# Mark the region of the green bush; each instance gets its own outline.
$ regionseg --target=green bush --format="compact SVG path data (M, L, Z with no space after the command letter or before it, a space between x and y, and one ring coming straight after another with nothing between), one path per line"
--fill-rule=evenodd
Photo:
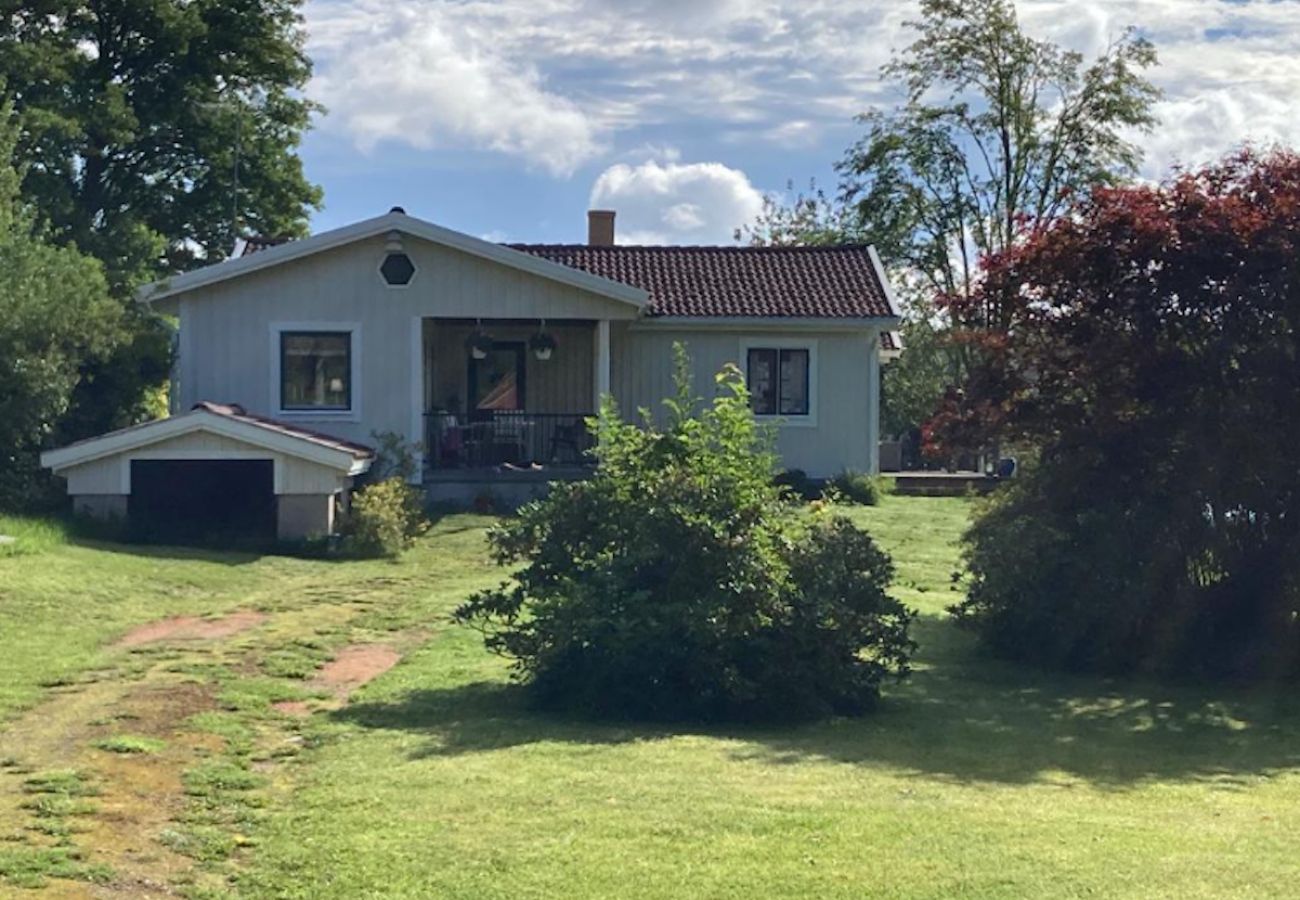
M805 471L796 468L781 471L775 474L773 481L777 485L788 490L788 492L801 499L809 501L819 499L824 491L822 485L807 475Z
M423 496L419 488L408 483L403 477L393 477L366 486L354 494L342 525L343 549L346 554L363 557L395 557L412 546L416 539L428 529L429 525L423 506Z
M607 400L594 426L598 467L589 481L553 485L551 493L493 528L489 540L499 565L524 564L512 581L469 598L455 613L455 619L483 630L488 648L514 659L515 673L539 705L603 717L712 720L777 720L863 712L873 704L886 677L904 675L912 645L906 634L913 614L885 593L892 571L890 559L830 505L808 514L790 505L775 482L770 432L755 423L739 371L731 366L718 375L718 397L705 407L691 397L685 355L678 349L678 396L667 402L668 422L661 428L625 423Z
M846 500L863 505L877 505L883 495L887 492L884 480L878 476L873 476L862 473L846 471L832 480L830 486Z
M1234 571L1231 557L1212 549L1215 542L1232 539L1248 546L1240 534L1228 534L1200 510L1197 493L1174 486L1160 492L1140 483L1144 473L1109 470L1100 453L1096 461L1056 460L1050 469L1030 466L988 499L964 539L966 564L971 577L967 598L952 610L996 654L1040 665L1110 674L1146 673L1242 678L1295 676L1299 670L1300 639L1294 590L1300 542L1290 538L1291 552L1255 554L1249 569ZM1254 527L1252 522L1237 522L1239 532Z

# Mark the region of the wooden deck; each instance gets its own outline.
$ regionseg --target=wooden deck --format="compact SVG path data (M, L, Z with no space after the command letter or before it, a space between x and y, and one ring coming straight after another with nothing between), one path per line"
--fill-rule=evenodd
M964 496L972 493L979 494L987 494L1001 483L1001 479L978 472L947 472L913 471L907 472L886 473L895 479L895 494L913 496Z

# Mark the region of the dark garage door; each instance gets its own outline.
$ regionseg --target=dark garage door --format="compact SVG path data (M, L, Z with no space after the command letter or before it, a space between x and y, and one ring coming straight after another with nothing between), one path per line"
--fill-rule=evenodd
M138 539L170 543L212 543L230 546L246 546L264 543L274 538L276 523L272 460L132 460L131 465L131 492L128 503L128 517L132 532Z

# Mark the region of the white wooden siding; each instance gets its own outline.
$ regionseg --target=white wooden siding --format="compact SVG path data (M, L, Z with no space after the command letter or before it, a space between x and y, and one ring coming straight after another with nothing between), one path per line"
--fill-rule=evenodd
M242 403L252 413L274 416L271 327L275 322L355 322L361 325L359 421L350 422L306 412L283 416L340 437L373 444L373 432L392 431L422 440L421 411L466 399L464 337L470 326L435 319L483 320L484 329L503 339L527 339L535 325L493 323L493 319L546 320L560 342L553 359L543 364L528 356L528 406L538 411L579 412L590 410L594 367L593 330L598 319L611 320L611 390L628 416L644 405L657 411L672 389L672 343L683 339L691 352L697 392L710 394L715 372L726 362L742 363L741 342L805 337L816 342L817 424L779 427L778 447L786 465L824 478L845 470L874 471L878 413L878 331L869 329L761 326L718 329L705 324L669 327L639 322L633 306L408 236L403 246L418 269L413 282L404 288L389 288L377 272L386 250L381 236L182 294L179 316L189 334L181 337L180 384L182 410L202 399ZM101 477L86 471L87 484Z
M198 431L132 450L114 454L70 468L62 473L67 480L67 494L72 495L105 495L129 493L130 463L132 459L264 459L274 461L276 494L332 494L347 486L351 479L328 467L244 443L234 439L204 431Z
M633 319L638 313L633 306L408 236L403 247L418 269L413 282L404 288L389 288L377 272L385 251L383 237L360 242L194 291L181 297L181 318L193 334L181 344L180 379L183 409L200 400L238 402L254 413L270 415L272 369L269 334L273 322L354 321L362 324L362 422L344 422L297 412L291 418L344 438L373 444L372 431L411 432L414 410L423 409L425 397L417 396L419 364L410 357L421 342L413 337L413 321L419 317L549 319ZM556 354L591 352L565 342ZM433 396L430 401L441 404L446 398Z
M616 324L613 330L613 359L612 390L625 416L634 415L639 407L649 407L656 416L662 415L662 399L672 395L673 343L684 342L691 359L695 391L701 397L713 397L715 373L729 362L743 367L742 344L758 345L779 336L783 345L793 346L803 339L816 346L817 426L778 425L777 448L786 467L802 469L812 477L830 477L846 470L875 472L874 442L876 438L873 366L878 366L874 348L879 344L876 330L780 332L767 328L760 330L669 329L650 326L631 327Z

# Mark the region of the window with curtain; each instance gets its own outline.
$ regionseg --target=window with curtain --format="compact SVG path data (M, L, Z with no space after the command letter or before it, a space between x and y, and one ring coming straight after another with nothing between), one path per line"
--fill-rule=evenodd
M804 348L771 348L753 347L748 350L747 363L747 384L751 394L752 407L756 415L782 415L801 416L810 414L809 368L811 352Z
M351 336L350 332L282 332L280 336L281 410L296 410L346 411L352 408Z

